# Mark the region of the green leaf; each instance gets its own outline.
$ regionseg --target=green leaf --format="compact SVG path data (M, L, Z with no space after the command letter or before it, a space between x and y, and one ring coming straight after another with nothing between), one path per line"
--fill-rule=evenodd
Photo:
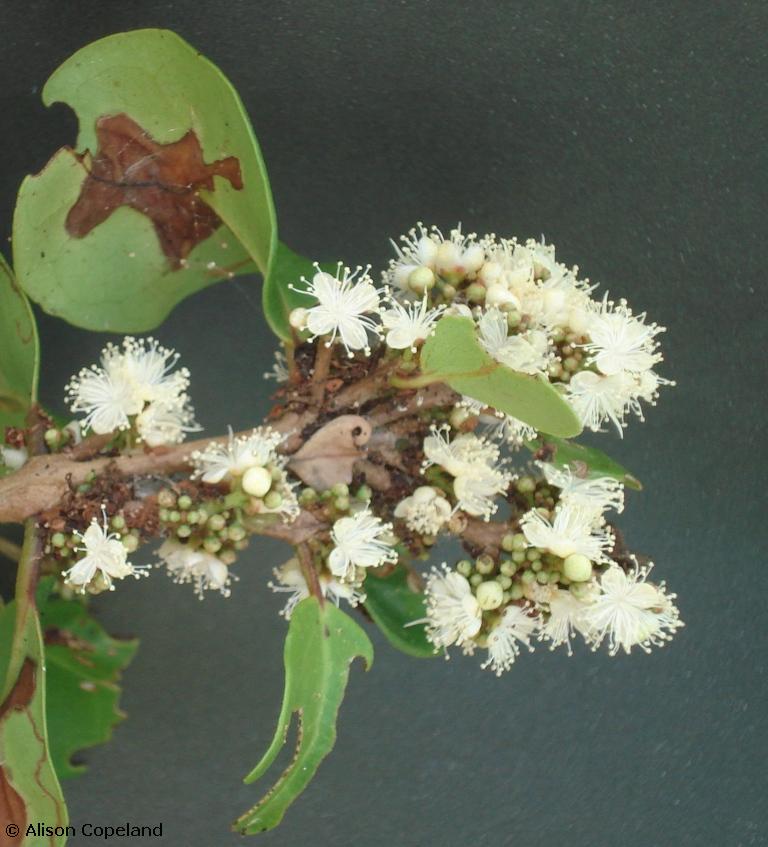
M157 326L177 303L197 290L235 274L267 269L276 237L275 217L267 175L256 139L237 93L219 70L173 32L149 29L110 36L90 44L68 59L50 78L43 91L44 103L67 102L78 114L80 128L76 151L64 147L39 174L27 177L20 188L13 228L14 258L20 286L48 312L87 329L141 332ZM186 266L175 268L164 253L151 219L133 208L121 206L83 237L70 236L65 227L66 216L79 197L96 147L96 121L101 117L125 114L160 145L177 142L191 130L199 140L205 164L232 156L238 159L243 186L240 191L222 176L214 176L214 191L200 189L197 193L215 212L223 223L211 236L197 244L186 258Z
M40 609L44 638L47 669L47 714L52 761L60 780L83 773L86 767L70 763L72 756L80 750L109 741L114 726L125 717L118 707L120 694L119 681L121 673L132 659L138 646L138 640L114 640L90 615L80 601L51 598Z
M420 624L409 626L412 622L424 619L426 615L423 593L414 590L409 583L409 569L401 565L394 568L387 576L379 577L373 570L367 573L364 586L366 595L365 607L381 631L392 645L403 652L415 657L435 657L435 646L427 640L424 625Z
M438 322L435 332L425 343L421 355L422 381L443 381L460 393L481 401L532 426L537 430L562 436L573 436L581 432L581 425L574 411L559 392L545 377L517 372L497 362L480 346L472 318L446 315Z
M313 299L290 288L290 285L301 287L300 280L302 276L309 279L317 272L311 260L297 254L281 242L278 242L265 279L262 297L264 314L271 328L278 337L286 341L292 341L292 333L288 318L292 310L299 307L308 307L313 305ZM321 269L335 275L337 265L333 263L320 263Z
M619 481L627 487L637 490L642 490L642 483L624 467L600 450L553 436L547 435L545 437L526 442L526 446L533 451L544 449L551 453L547 461L559 467L570 467L591 478L602 477L610 477Z
M5 426L21 426L32 401L36 398L39 362L39 344L35 319L27 298L16 284L11 270L0 254L0 445L2 441Z
M49 826L67 826L68 816L61 789L49 754L46 717L45 663L40 625L33 601L27 598L22 605L16 599L0 609L0 678L5 696L0 707L0 823L15 823L23 834L29 823L43 822ZM63 836L38 837L30 836L18 842L9 839L7 843L33 847L63 847L66 840ZM34 528L29 526L20 573L29 573Z
M273 762L284 745L293 714L298 713L299 728L297 748L292 762L258 804L234 822L234 828L243 834L251 834L271 829L279 823L288 807L310 782L323 758L330 752L336 740L336 719L348 678L350 664L355 657L361 656L369 668L373 659L373 648L367 636L355 622L330 603L319 604L316 598L310 597L300 602L293 611L285 644L284 659L286 676L284 698L274 737L264 756L244 781L250 783L262 776Z

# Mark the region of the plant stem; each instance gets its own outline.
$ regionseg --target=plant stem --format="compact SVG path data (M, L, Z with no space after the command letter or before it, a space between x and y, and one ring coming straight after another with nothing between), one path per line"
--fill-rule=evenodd
M0 555L14 562L18 562L20 560L22 552L22 548L18 545L6 538L0 537Z
M412 377L400 377L396 375L392 375L389 380L390 384L394 387L405 389L418 388L427 386L443 380L440 375L422 374Z

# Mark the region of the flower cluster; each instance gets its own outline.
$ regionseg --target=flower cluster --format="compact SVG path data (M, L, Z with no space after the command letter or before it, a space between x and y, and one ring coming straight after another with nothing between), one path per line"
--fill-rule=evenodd
M535 505L518 520L518 531L503 536L499 557L483 554L473 561L461 560L454 569L433 569L426 585L427 635L438 650L457 645L469 654L480 648L488 650L484 665L499 674L510 668L523 647L532 651L534 640L549 642L551 649L564 645L570 655L573 635L578 632L594 650L606 641L611 655L637 647L644 650L664 644L682 624L674 603L675 595L667 593L663 582L655 585L647 581L653 565L641 567L632 556L628 561L613 559L615 543L604 516L608 509L623 509L623 487L611 478L578 479L571 471L540 462L543 477L539 482L525 477L517 482L516 494Z
M276 452L283 439L282 435L268 426L254 428L250 434L235 436L230 429L229 437L223 441L212 441L201 451L195 451L190 458L194 467L193 478L200 478L204 483L215 484L226 482L235 491L240 491L249 499L246 508L249 514L277 514L288 520L294 519L299 511L293 484L289 482L285 468L285 459Z
M569 268L556 260L554 247L541 242L462 234L460 226L445 236L437 229L418 225L394 245L397 253L384 277L405 302L421 296L435 308L443 306L475 319L481 344L494 359L518 372L547 374L554 384L560 385L585 427L598 431L609 421L621 434L630 411L643 419L641 401L654 404L660 387L671 382L656 374L655 367L662 360L657 338L664 328L646 321L645 314L635 315L624 300L592 299L589 281L579 279L577 267ZM509 429L515 439L515 421Z
M137 438L152 447L181 442L187 432L198 430L186 390L189 384L189 373L185 368L176 369L178 355L172 350L160 346L155 339L126 337L120 346L109 343L101 353L100 364L85 368L69 381L66 391L72 413L84 413L81 426L98 434L134 430Z

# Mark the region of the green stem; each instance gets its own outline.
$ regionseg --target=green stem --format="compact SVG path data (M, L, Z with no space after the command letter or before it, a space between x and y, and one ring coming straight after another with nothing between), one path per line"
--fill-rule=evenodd
M444 381L440 375L424 374L411 377L400 377L396 375L392 375L389 380L390 384L395 387L400 388L407 389L424 387L434 383Z
M39 539L34 519L26 521L24 539L18 565L15 594L16 605L13 638L5 677L0 695L0 703L4 702L17 680L25 658L29 653L29 647L27 643L28 631L27 625L29 616L35 612L35 594L39 572Z
M22 550L20 546L6 538L0 537L0 555L14 562L18 562L21 558Z

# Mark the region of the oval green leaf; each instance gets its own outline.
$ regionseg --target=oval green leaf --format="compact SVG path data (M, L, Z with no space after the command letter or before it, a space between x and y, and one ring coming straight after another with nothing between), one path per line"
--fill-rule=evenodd
M473 319L466 317L448 315L439 320L433 335L425 342L421 355L421 370L424 378L444 382L458 392L481 401L498 410L521 420L540 431L566 437L578 435L582 428L574 411L557 389L544 376L519 373L495 361L479 344Z
M409 584L409 570L400 564L384 577L378 576L371 570L366 576L364 587L366 595L365 608L392 646L407 654L419 658L435 657L436 653L434 645L427 640L424 624L414 622L423 620L426 616L423 593L414 590Z
M161 322L176 303L197 290L240 273L267 270L276 237L275 216L265 167L249 122L237 93L219 70L171 31L148 29L114 35L92 43L67 60L51 77L42 92L45 103L66 102L78 113L80 130L76 150L61 149L39 174L27 177L20 188L14 220L14 259L20 286L45 310L85 329L146 332ZM135 193L148 188L156 192L154 200L126 205L128 191L113 200L115 211L81 236L68 233L66 221L84 186L94 187L89 172L104 136L97 137L98 119L111 120L125 117L139 129L128 135L131 144L147 144L156 152L129 163L121 180L106 181L110 191L117 185ZM218 216L220 227L198 241L197 216L174 207L169 219L182 230L171 249L156 226L166 210L156 198L180 197L186 202L198 197ZM176 179L152 178L153 159L173 169L180 161L179 144L192 132L206 178L194 181L187 158ZM233 157L237 161L242 188L229 178L206 169ZM146 175L131 183L127 172Z

